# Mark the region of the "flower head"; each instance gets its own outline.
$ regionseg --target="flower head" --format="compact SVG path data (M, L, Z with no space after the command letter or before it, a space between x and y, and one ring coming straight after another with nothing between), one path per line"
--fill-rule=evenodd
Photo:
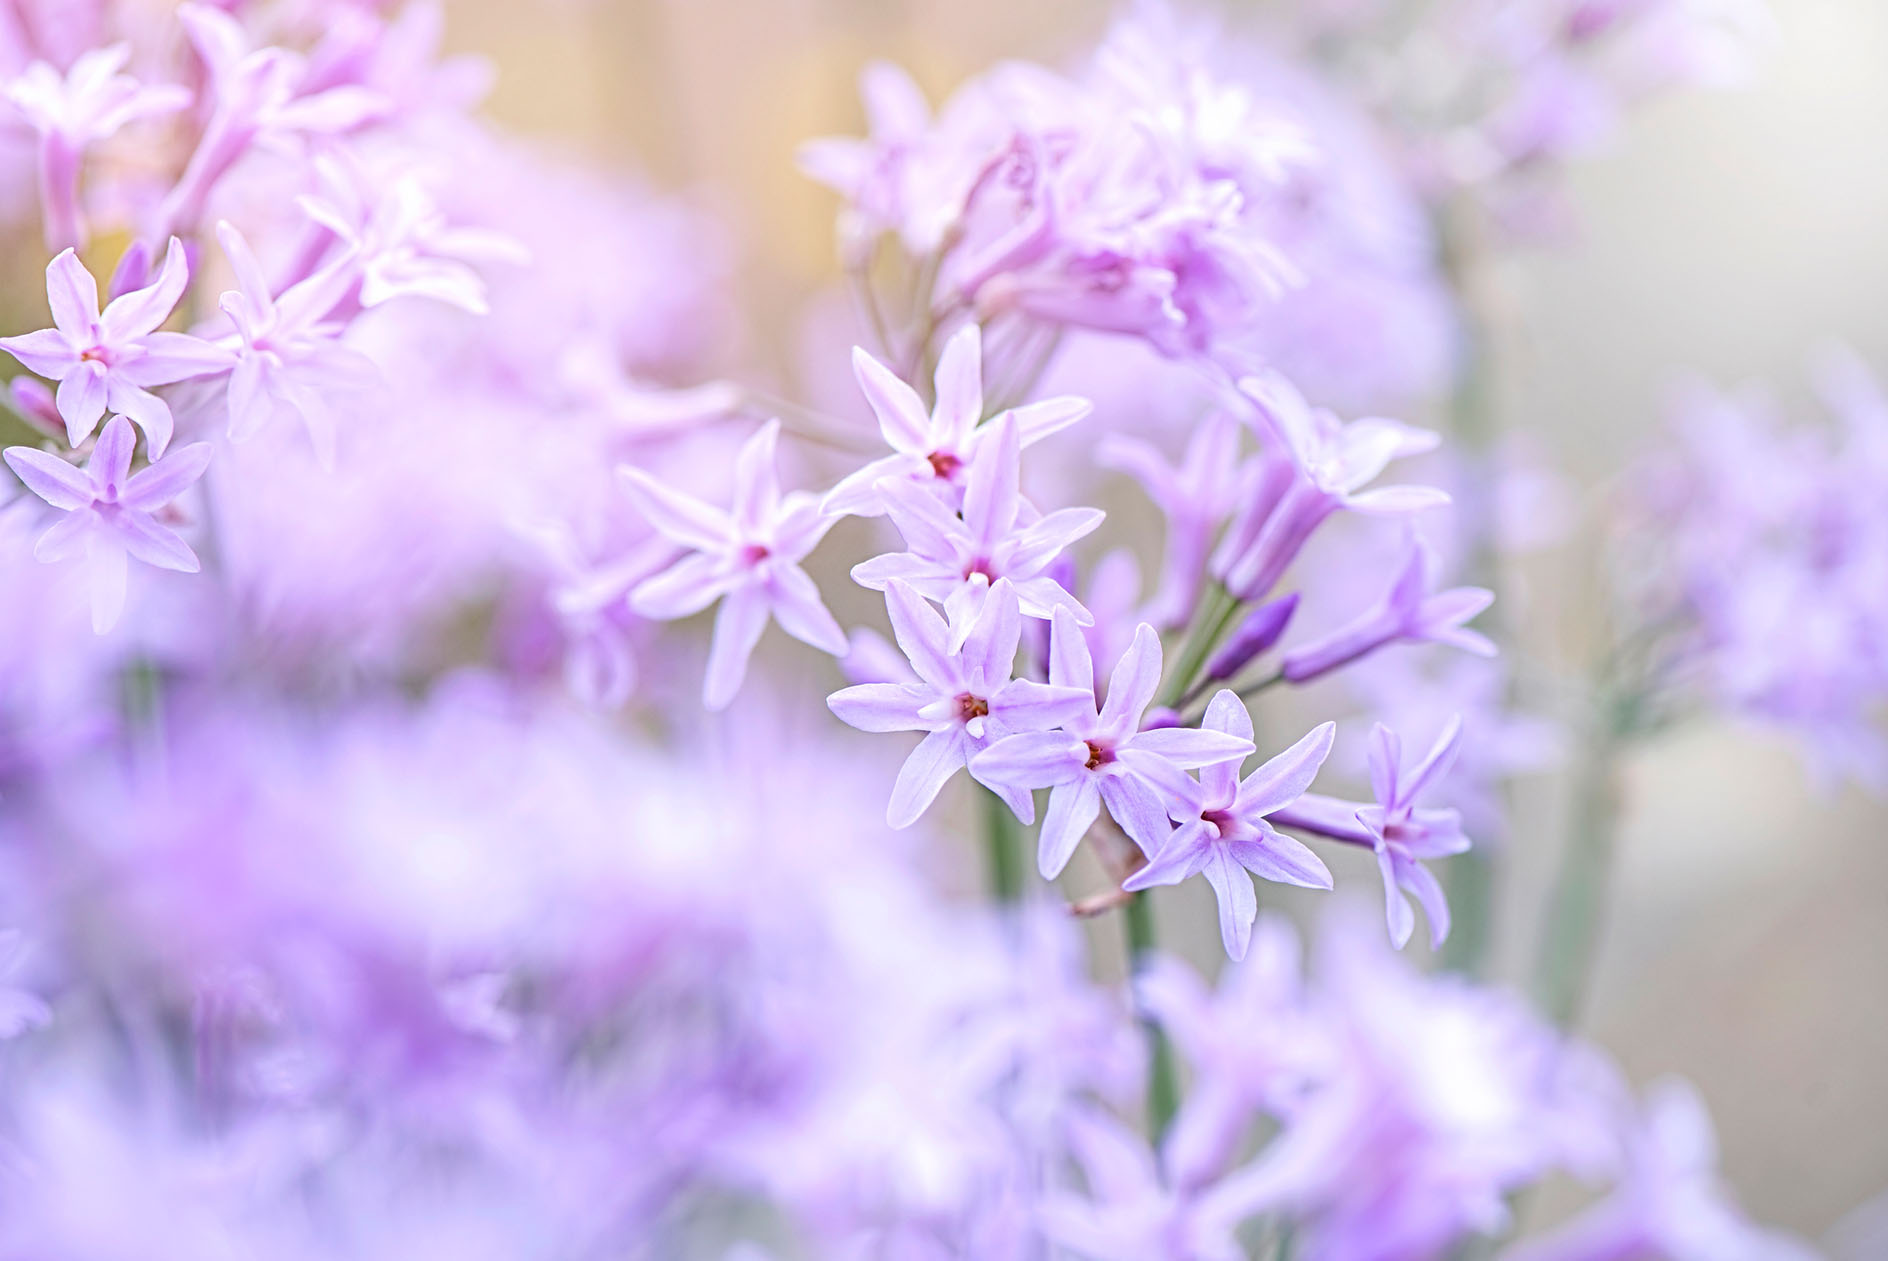
M1258 909L1251 876L1307 888L1330 889L1333 881L1323 862L1300 842L1277 831L1265 817L1288 806L1304 794L1331 750L1336 724L1326 722L1243 778L1238 773L1245 756L1239 755L1201 767L1199 781L1177 773L1166 773L1161 784L1171 818L1179 825L1149 861L1122 884L1128 892L1177 883L1203 873L1217 896L1223 945L1233 960L1244 958ZM1223 689L1212 699L1201 729L1220 732L1251 747L1254 731L1249 712L1236 694ZM1165 768L1151 767L1156 776Z
M170 407L149 388L227 370L233 361L226 350L187 334L158 331L181 299L190 277L182 243L172 237L156 280L146 287L119 296L100 313L97 282L71 248L58 255L47 267L47 292L55 327L0 340L1 345L33 373L59 381L55 402L66 423L68 441L74 448L91 435L108 409L127 416L144 431L153 458L161 456L175 427Z
M1045 879L1059 875L1105 804L1111 816L1149 856L1158 853L1169 832L1167 787L1179 770L1245 756L1252 751L1251 739L1222 731L1173 727L1142 731L1142 719L1160 684L1162 655L1158 636L1151 625L1142 623L1109 680L1105 699L1098 699L1091 651L1073 615L1065 608L1053 613L1049 677L1052 684L1075 691L1082 704L1057 731L1027 732L1002 741L977 758L972 771L983 780L1026 789L1048 787L1051 791L1039 838L1039 868Z
M186 446L135 474L129 473L136 439L128 420L119 415L108 421L83 469L33 447L11 447L4 452L5 461L31 492L67 515L39 537L34 555L43 562L55 562L83 552L91 572L94 629L102 635L117 623L125 600L128 556L160 568L193 573L201 567L195 553L175 532L157 521L155 514L200 478L210 462L212 447L202 443Z
M752 651L771 616L793 637L836 656L847 651L846 637L821 600L815 585L800 564L830 529L832 519L820 510L817 497L805 491L781 495L774 462L780 422L771 420L744 445L736 462L734 503L725 511L670 487L640 468L625 466L620 471L630 498L658 532L690 552L670 567L635 586L630 605L643 616L663 620L686 617L720 600L702 700L711 709L723 709L739 691Z
M887 583L886 602L895 637L911 666L910 681L860 684L835 693L827 700L834 713L848 724L869 731L921 730L929 732L901 769L887 811L888 822L899 829L913 824L955 772L1013 733L1042 731L1076 719L1093 695L1052 677L1050 685L1011 677L1022 628L1015 589L1000 578L967 627L955 631L910 585L895 579ZM1033 802L1027 792L972 765L971 775L1000 793L1020 818L1033 819Z

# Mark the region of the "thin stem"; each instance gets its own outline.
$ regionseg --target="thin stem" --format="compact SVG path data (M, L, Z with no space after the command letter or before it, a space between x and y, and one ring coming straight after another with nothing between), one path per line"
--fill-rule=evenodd
M1178 1071L1171 1042L1157 1021L1141 1006L1138 992L1135 999L1138 1018L1148 1038L1149 1050L1147 1085L1147 1125L1150 1139L1158 1146L1178 1109L1180 1098ZM1150 897L1145 892L1133 894L1125 904L1123 919L1128 947L1130 974L1137 980L1150 964L1157 947L1157 934Z
M1535 996L1544 1011L1563 1029L1578 1023L1587 994L1602 927L1620 811L1618 778L1621 757L1636 726L1637 703L1628 697L1606 707L1583 754L1574 782L1569 833L1547 912L1536 968Z
M1159 705L1169 708L1180 708L1206 661L1239 611L1240 603L1221 583L1213 582L1203 595L1173 668L1168 677Z
M983 834L986 862L986 873L992 897L999 904L1012 905L1020 901L1023 893L1024 873L1021 854L1021 828L1009 807L997 794L985 788L981 790L984 818Z

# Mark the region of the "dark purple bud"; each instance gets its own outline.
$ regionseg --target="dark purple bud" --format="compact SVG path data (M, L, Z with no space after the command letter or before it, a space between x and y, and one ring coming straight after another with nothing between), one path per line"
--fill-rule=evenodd
M1299 593L1294 592L1261 605L1250 613L1232 635L1208 660L1207 675L1212 682L1230 679L1277 643L1289 625L1299 600Z
M1182 726L1182 718L1178 711L1164 706L1151 709L1145 714L1141 726L1141 730L1156 730Z

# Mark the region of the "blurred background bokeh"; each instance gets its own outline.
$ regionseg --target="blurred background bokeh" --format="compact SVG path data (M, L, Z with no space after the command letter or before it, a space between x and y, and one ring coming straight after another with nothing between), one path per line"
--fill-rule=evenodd
M1794 403L1807 395L1806 366L1829 344L1848 344L1880 372L1888 365L1888 5L1881 0L1775 0L1779 36L1756 80L1742 92L1675 94L1638 113L1606 149L1571 169L1569 229L1549 245L1511 251L1497 277L1503 324L1496 365L1506 419L1574 480L1586 509L1568 542L1520 573L1527 638L1545 671L1575 686L1592 638L1592 545L1607 481L1658 422L1668 389L1687 373L1729 385L1760 381ZM1726 1170L1754 1216L1824 1238L1888 1183L1888 807L1853 790L1812 785L1779 737L1692 724L1636 754L1628 768L1621 862L1588 1026L1638 1081L1680 1070L1699 1084L1719 1121ZM832 196L797 173L792 155L804 138L859 129L856 74L870 57L902 62L935 96L1003 56L1062 61L1091 40L1113 11L1103 0L629 0L454 0L451 42L494 58L501 73L488 109L500 122L690 191L737 236L746 343L729 355L793 387L800 316L836 279ZM1562 789L1550 775L1522 786L1498 937L1506 974L1517 976L1559 834ZM1205 963L1218 954L1209 894L1199 887L1176 892L1168 915Z

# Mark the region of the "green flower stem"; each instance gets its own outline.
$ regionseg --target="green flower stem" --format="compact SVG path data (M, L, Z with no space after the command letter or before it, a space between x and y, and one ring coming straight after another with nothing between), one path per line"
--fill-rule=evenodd
M992 898L1000 904L1010 905L1021 901L1025 875L1023 865L1021 828L1007 804L995 793L983 787L979 792L984 812L983 823L986 875Z
M1220 582L1212 582L1204 593L1158 703L1165 708L1179 708L1192 690L1196 677L1236 616L1242 605Z
M1138 993L1135 1002L1149 1045L1146 1107L1149 1138L1156 1144L1162 1140L1179 1106L1180 1089L1177 1065L1170 1039L1150 1014L1141 1009ZM1157 946L1156 929L1150 896L1144 892L1135 894L1124 904L1123 913L1131 976L1137 980L1151 961Z

